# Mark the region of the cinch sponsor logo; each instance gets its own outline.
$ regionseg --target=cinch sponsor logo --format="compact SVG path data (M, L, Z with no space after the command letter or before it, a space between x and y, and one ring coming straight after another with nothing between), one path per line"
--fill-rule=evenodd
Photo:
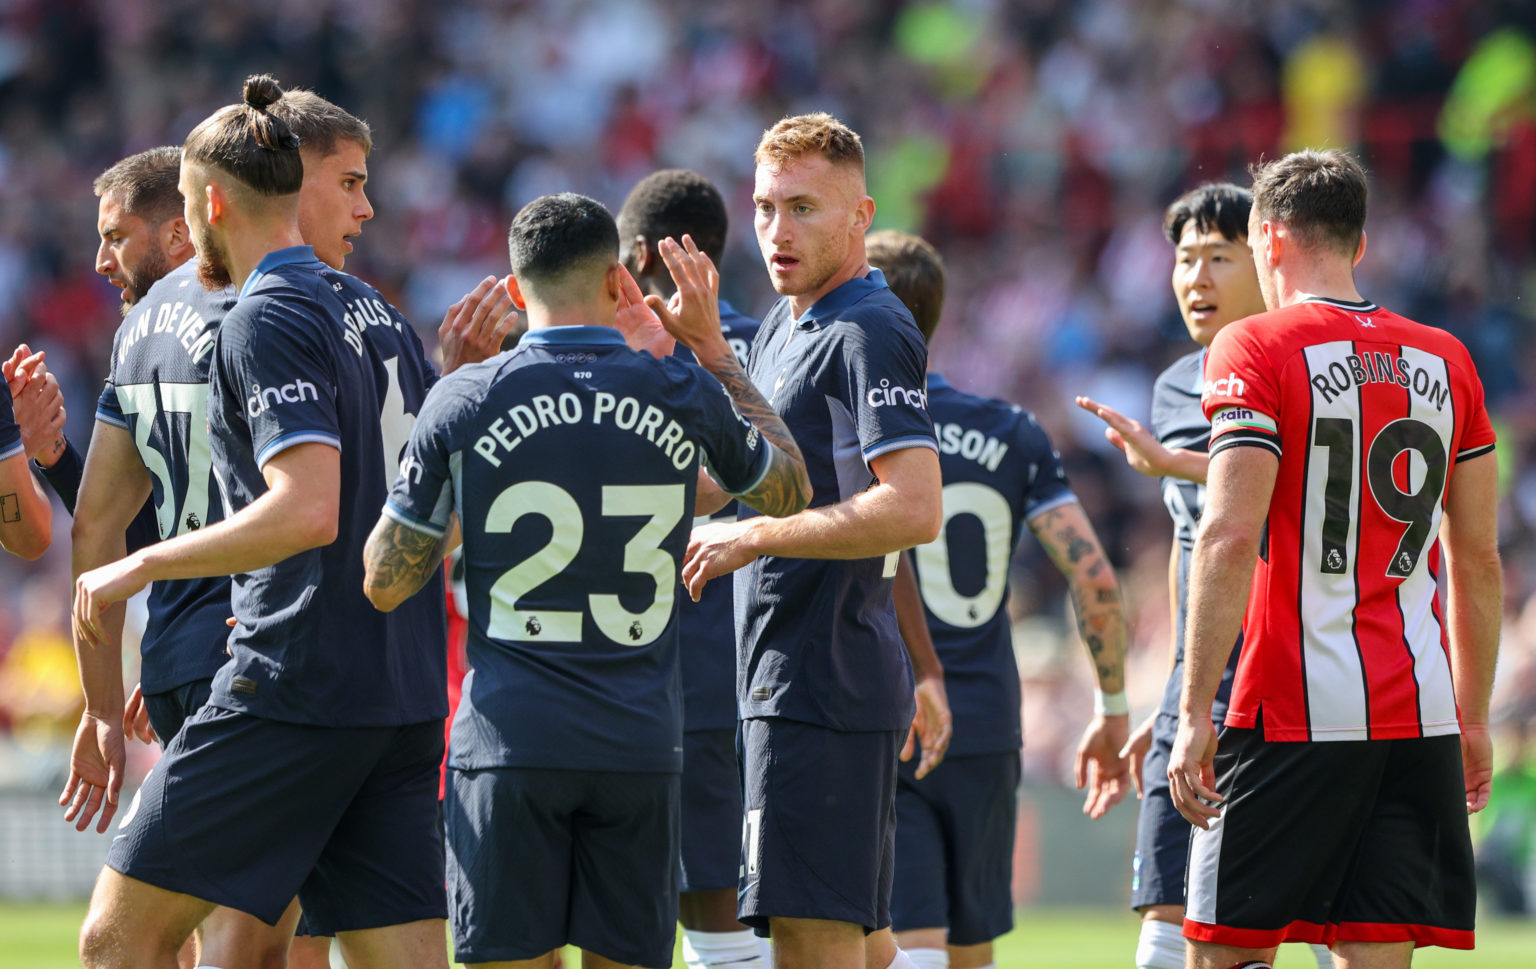
M1227 377L1205 382L1203 393L1202 397L1221 396L1243 397L1245 393L1245 383L1234 373L1230 373Z
M922 389L909 389L899 386L891 386L889 379L882 379L879 386L872 388L867 392L866 401L869 406L877 408L889 405L905 405L926 409L926 391Z
M263 387L253 384L253 393L247 400L247 418L254 418L283 403L296 403L306 400L319 401L318 390L314 384L301 379L276 387Z

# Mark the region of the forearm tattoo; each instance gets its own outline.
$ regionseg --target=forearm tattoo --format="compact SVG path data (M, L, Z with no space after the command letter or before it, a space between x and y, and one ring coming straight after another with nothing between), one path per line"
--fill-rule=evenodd
M18 493L11 493L0 496L0 522L7 524L19 523L22 519L21 506Z
M1079 634L1090 655L1100 688L1106 692L1119 692L1125 688L1125 658L1127 624L1118 588L1108 588L1086 581L1098 578L1110 568L1101 547L1091 532L1086 533L1079 528L1081 513L1076 505L1048 511L1032 522L1031 526L1055 564L1069 582Z
M701 358L700 363L721 382L736 404L737 410L759 430L775 448L768 472L758 487L741 496L747 503L771 516L792 514L805 507L811 497L804 473L803 458L799 447L778 413L760 394L729 347L723 347L707 359Z
M365 548L365 567L372 587L406 598L418 591L441 563L444 538L437 538L387 519L370 539Z

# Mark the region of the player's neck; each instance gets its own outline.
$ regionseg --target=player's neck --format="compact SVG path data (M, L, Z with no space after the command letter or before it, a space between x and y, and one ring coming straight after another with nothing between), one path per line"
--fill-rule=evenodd
M566 326L614 326L614 308L609 306L606 316L598 305L572 305L553 307L531 303L527 305L528 331Z
M1275 291L1278 307L1290 306L1312 298L1324 298L1347 302L1361 302L1362 298L1355 285L1352 268L1342 269L1333 266L1314 265L1299 267L1289 272L1277 270L1274 276Z
M818 288L807 293L788 296L791 311L795 318L803 316L816 302L848 281L869 275L870 267L862 248L850 253L849 257L841 267Z
M264 257L273 251L306 244L295 221L275 223L269 226L252 225L249 231L232 233L224 240L231 278L235 289L239 291Z

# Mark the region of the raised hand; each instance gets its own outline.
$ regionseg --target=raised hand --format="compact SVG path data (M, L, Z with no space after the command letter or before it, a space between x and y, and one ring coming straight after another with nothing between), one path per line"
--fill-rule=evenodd
M646 301L670 334L694 351L695 355L701 358L718 344L724 344L719 315L719 275L710 257L699 249L689 235L684 235L681 244L670 238L662 239L657 247L678 289L672 301L666 302L657 296L646 297Z
M659 297L646 297L626 267L619 265L620 288L615 325L631 349L638 351L646 351L659 358L671 355L675 351L676 340L664 327L661 320L650 304L650 298L659 301Z
M488 275L470 292L449 307L437 334L442 347L444 374L450 373L466 364L480 362L500 353L503 342L518 321L518 314L504 281Z

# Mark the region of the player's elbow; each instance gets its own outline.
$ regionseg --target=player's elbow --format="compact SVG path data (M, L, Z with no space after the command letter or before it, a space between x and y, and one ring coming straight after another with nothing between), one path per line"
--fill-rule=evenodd
M289 520L289 539L295 547L295 553L329 545L337 540L339 529L338 508L321 504L301 511Z
M363 586L364 595L376 609L382 612L392 612L408 597L396 589L380 584L374 571L370 569L365 574Z
M26 529L7 535L3 544L7 551L27 561L34 561L40 558L51 546L51 527L44 526Z
M931 499L917 500L903 503L904 529L906 533L904 547L913 547L930 543L937 539L942 528L943 516L942 500L939 494L934 494Z

